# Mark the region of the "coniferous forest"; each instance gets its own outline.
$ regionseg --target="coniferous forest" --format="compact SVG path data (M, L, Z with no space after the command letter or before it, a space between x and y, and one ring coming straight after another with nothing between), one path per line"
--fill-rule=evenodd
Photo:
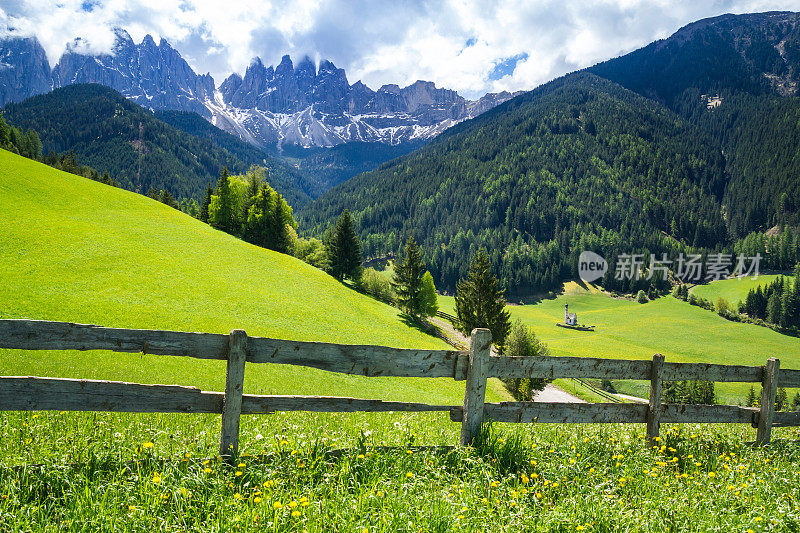
M728 234L721 211L725 184L724 160L705 134L662 106L591 74L579 73L562 78L496 108L477 119L455 127L423 149L349 181L320 198L300 216L313 232L324 231L328 221L346 207L352 210L368 257L395 253L406 235L416 237L425 251L425 259L438 287L452 291L478 247L484 246L496 271L507 284L511 294L527 294L556 287L562 280L574 277L579 251L590 248L609 258L633 250L659 254L694 248L713 249L727 242ZM641 279L618 289L631 291L658 285L658 281Z

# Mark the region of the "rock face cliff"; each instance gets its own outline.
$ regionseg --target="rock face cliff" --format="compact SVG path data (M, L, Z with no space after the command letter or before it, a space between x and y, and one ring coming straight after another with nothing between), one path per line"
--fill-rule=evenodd
M432 82L418 81L406 87L391 84L374 91L359 81L351 85L344 70L324 59L318 66L307 57L295 65L288 55L275 67L266 67L258 57L253 60L243 75L232 74L217 88L210 74L198 75L170 44L162 39L157 45L149 34L137 45L124 30L117 29L115 46L109 54L94 55L83 53L80 40L73 43L51 70L44 51L35 38L16 38L0 41L0 106L74 83L96 83L110 87L145 108L196 112L220 127L254 144L265 147L286 144L327 147L352 141L377 142L392 144L431 138L454 124L477 115L513 97L510 93L488 94L477 101L468 101L452 90L437 88Z

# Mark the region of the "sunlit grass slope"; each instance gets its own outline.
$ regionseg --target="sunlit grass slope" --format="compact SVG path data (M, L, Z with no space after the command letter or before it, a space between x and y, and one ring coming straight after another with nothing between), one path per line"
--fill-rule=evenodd
M759 286L765 286L774 281L779 275L761 275L756 278L750 277L739 279L729 279L714 281L707 284L699 285L692 288L691 292L697 296L716 302L719 297L725 298L729 303L734 304L741 300L744 300L751 289L755 289Z
M56 170L0 150L0 317L57 320L112 326L226 333L238 327L253 335L302 340L428 348L448 348L442 342L402 323L395 309L353 291L322 272L294 258L250 245L153 200ZM124 380L151 383L178 383L218 390L224 389L224 363L181 358L92 352L25 352L0 350L0 375L34 375ZM291 366L247 365L245 392L324 394L460 403L464 385L447 380L357 378Z
M781 368L800 368L800 339L780 334L768 328L729 321L712 312L668 296L643 304L628 300L611 298L592 287L587 290L568 282L563 293L554 299L545 299L533 305L520 305L508 306L513 320L519 319L533 328L536 334L547 343L553 355L635 359L651 358L655 353L664 354L668 362L704 362L726 364L763 365L768 358L777 356L781 361ZM570 311L578 313L578 322L596 326L596 332L576 331L558 327L555 322L563 322L565 303L569 304ZM737 401L747 393L749 386L742 384L717 384L719 401ZM451 312L454 300L450 297L439 297L444 311ZM646 395L646 386L638 385L628 391Z

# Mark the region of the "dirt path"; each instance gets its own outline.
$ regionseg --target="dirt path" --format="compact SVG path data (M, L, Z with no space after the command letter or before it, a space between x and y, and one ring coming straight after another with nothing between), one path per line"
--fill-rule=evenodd
M462 334L454 328L450 322L436 317L431 317L430 322L439 328L443 336L444 340L457 349L468 349L469 345L468 339ZM585 401L577 397L566 392L552 384L547 384L544 390L538 392L534 397L533 402L586 403ZM494 347L492 347L492 355L497 355Z

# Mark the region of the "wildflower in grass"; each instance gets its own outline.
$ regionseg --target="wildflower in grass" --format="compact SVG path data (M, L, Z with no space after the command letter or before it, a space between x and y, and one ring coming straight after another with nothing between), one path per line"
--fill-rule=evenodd
M188 459L189 458L193 455L192 454L191 452L185 452L184 457Z
M144 443L143 442L142 446L144 449L148 449L153 448L154 444L154 443L149 441Z
M235 474L236 477L239 477L243 475L243 472L241 471L236 471Z
M406 478L410 479L414 477L414 474L412 472L408 472L406 475Z
M190 493L189 492L185 487L181 487L180 490L181 496L184 496L182 497L186 498L188 497Z
M279 501L275 501L272 506L274 510L278 510L282 508L282 503Z
M575 529L577 531L584 531L585 529L585 527L581 525L577 525Z
M493 481L490 483L490 487L495 488L497 488L499 484L498 483L497 481Z
M239 463L237 466L237 468L245 468L245 463Z
M266 488L271 488L275 486L275 481L273 480L269 480L265 482L264 481L263 486Z
M753 519L754 522L759 522L763 521L763 518L760 516L758 516Z
M716 477L716 473L712 471L713 472L709 472L708 475L709 478L713 478Z
M537 499L542 499L542 494L541 492L537 492L535 495Z
M242 498L241 494L237 492L237 493L234 494L234 499L239 500Z
M294 509L299 505L298 502L293 500L289 502L288 506L290 509Z
M258 496L255 496L253 499L253 503L258 504L259 504L262 502L262 498Z
M298 518L301 516L301 512L296 510L291 512L291 516L294 518Z
M526 474L522 474L521 479L522 483L527 485L530 481L530 480Z
M203 470L204 473L211 473L212 471L212 469L208 467L205 467Z
M305 466L305 462L300 461L297 463L297 467L301 469L303 469Z
M159 484L161 481L161 476L158 472L154 472L152 478L152 483L157 484Z
M364 454L360 454L356 457L359 459L364 459L365 457L365 455Z

